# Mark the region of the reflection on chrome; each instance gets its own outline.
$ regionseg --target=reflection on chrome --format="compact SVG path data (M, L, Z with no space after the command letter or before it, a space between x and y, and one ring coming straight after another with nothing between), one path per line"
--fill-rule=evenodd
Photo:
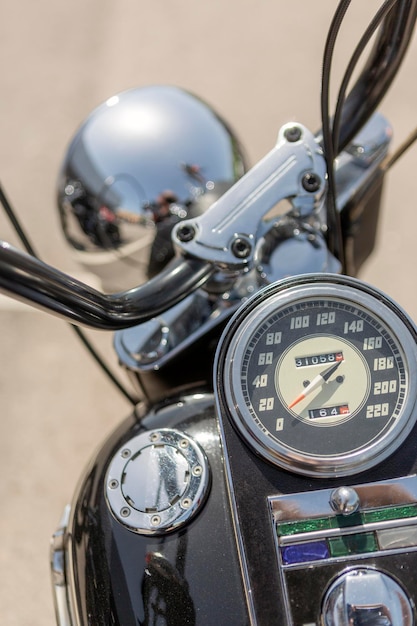
M78 261L87 269L101 277L104 290L117 291L135 286L158 273L174 255L170 232L178 221L200 215L246 171L245 159L238 141L228 126L207 104L185 91L175 87L154 86L135 89L113 96L92 112L74 136L67 150L58 182L58 204L63 231Z
M110 464L106 480L106 493L108 505L114 517L131 531L141 534L162 534L180 528L204 505L210 484L210 470L205 452L198 442L183 432L169 429L161 429L142 433L125 443L115 454Z

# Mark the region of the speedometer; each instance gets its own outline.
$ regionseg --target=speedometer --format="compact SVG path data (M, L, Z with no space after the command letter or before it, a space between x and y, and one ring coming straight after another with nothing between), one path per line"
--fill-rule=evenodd
M269 287L250 300L239 310L225 331L217 360L217 390L221 411L225 411L247 443L259 454L271 462L288 470L313 476L344 476L362 471L379 463L398 448L410 432L416 421L417 364L415 327L401 309L384 294L358 280L330 275L309 275L295 279L290 279Z

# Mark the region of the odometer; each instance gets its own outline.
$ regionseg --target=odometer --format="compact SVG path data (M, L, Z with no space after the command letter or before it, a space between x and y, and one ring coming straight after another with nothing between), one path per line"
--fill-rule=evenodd
M257 452L274 463L297 472L319 476L336 476L352 474L371 467L388 456L403 442L416 420L416 330L402 311L383 294L356 280L343 277L307 276L297 280L293 279L268 288L248 302L236 315L228 327L218 359L218 392L220 399L240 433Z
M296 367L303 367L315 365L321 365L325 363L335 363L343 360L343 353L339 352L335 353L330 353L317 355L297 357L295 360Z

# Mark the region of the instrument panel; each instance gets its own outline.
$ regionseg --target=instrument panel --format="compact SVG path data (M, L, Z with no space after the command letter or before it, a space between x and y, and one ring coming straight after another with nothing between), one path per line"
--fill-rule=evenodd
M316 275L312 274L279 282L258 293L241 308L231 321L224 333L217 359L217 393L234 426L249 446L264 459L289 471L314 477L331 477L351 475L368 469L384 460L402 444L416 422L417 358L415 326L402 310L385 294L356 279L334 275Z

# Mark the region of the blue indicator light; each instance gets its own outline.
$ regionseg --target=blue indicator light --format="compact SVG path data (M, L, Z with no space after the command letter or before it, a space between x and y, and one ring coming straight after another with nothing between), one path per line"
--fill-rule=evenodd
M288 565L310 561L321 560L329 558L329 551L327 541L323 540L324 541L319 541L289 545L281 548L281 554L282 560L285 565Z

